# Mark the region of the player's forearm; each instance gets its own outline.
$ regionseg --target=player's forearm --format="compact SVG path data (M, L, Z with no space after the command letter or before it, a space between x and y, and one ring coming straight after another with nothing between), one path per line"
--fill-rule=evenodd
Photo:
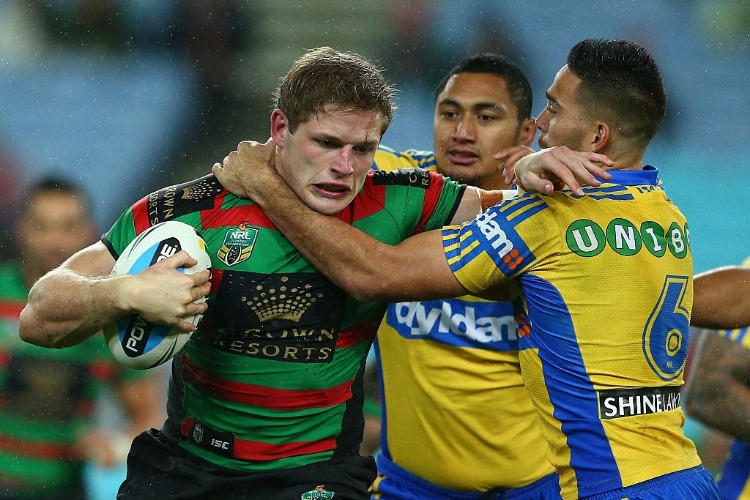
M689 379L684 391L685 404L689 415L714 428L730 435L746 441L750 441L750 351L743 345L711 331L701 331L693 341L697 342L690 371ZM731 406L726 404L731 400Z
M20 316L19 331L20 336L24 341L44 347L62 348L78 344L108 324L112 323L129 312L118 301L118 279L86 277L65 269L58 269L40 279L32 288L29 294L28 301Z
M467 292L452 274L444 255L439 231L423 233L396 246L384 244L338 219L315 212L303 203L275 171L274 144L270 141L264 145L241 143L236 151L226 157L223 165L215 164L212 171L224 186L235 195L252 199L263 208L266 214L307 259L327 277L359 301L392 302L396 301L436 299L461 295ZM479 210L479 198L476 192L463 196L470 201L461 209L469 212L461 217L472 219Z
M686 406L690 416L713 428L739 439L750 442L750 388L746 382L739 381L725 373L716 373L712 370L706 372L691 382L691 386L686 398ZM713 365L712 360L706 361ZM726 404L731 400L731 406Z
M694 282L694 299L691 320L691 324L698 327L731 329L750 325L750 269L738 266L730 266L715 269L696 275Z
M713 376L707 383L705 377L693 381L686 397L686 406L688 414L704 424L729 435L744 441L750 440L750 392L747 387L740 384L732 378L722 381L716 380L717 376ZM732 401L731 410L727 408L727 401Z
M742 390L737 385L722 393L721 400L713 400L689 413L705 424L728 435L746 442L750 441L750 399L750 395L746 389ZM727 401L732 401L732 410L727 410Z
M254 200L261 205L268 216L281 231L306 258L327 277L360 301L381 301L386 297L381 294L387 290L387 281L391 276L386 276L387 246L378 242L334 217L323 215L310 209L285 185L277 189L254 195ZM348 241L346 247L331 244L334 239L338 241Z
M374 261L370 258L366 238L364 242L358 242L363 235L357 231L347 234L351 228L340 220L320 214L307 207L275 171L275 146L271 140L262 145L249 141L240 142L236 151L231 152L224 160L224 165L214 164L213 171L224 187L236 195L251 199L263 208L267 216L311 263L336 284L360 300L373 300L366 292L361 296L358 285L367 283L368 274L377 273L378 269L370 268ZM345 251L331 243L333 238L339 241L345 239L352 243Z
M453 276L442 251L440 231L432 231L412 237L396 246L385 244L334 217L323 215L308 207L285 185L255 198L273 222L314 266L335 283L359 301L384 302L437 299L461 295L467 292Z

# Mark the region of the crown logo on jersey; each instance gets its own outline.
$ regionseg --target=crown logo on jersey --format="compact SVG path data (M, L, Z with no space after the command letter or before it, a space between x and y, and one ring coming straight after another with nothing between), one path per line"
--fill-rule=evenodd
M304 313L324 294L311 292L313 285L308 283L300 286L291 287L284 285L290 279L284 275L280 280L282 284L267 288L262 284L255 286L256 293L251 297L242 297L242 301L250 307L257 316L261 323L275 319L281 319L299 322Z
M208 178L184 188L180 199L199 201L219 194L222 190L221 185L215 182L211 182Z

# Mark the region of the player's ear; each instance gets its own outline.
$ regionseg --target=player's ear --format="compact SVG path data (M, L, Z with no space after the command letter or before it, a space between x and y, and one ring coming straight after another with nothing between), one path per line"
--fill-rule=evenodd
M592 139L591 146L591 151L598 153L602 153L612 140L612 130L609 124L605 122L596 122L595 127L595 133Z
M276 145L283 148L285 141L285 135L289 130L289 124L285 112L279 109L275 109L272 113L271 118L271 138Z
M527 118L521 122L519 140L519 144L524 146L531 147L535 137L537 129L535 121L533 118Z

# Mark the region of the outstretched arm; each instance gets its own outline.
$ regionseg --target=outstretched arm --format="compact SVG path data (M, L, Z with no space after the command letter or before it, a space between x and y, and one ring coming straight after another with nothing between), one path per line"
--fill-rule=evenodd
M750 325L750 268L738 266L728 266L710 270L695 276L694 283L694 297L691 324L698 327L732 329Z
M224 159L224 166L215 164L212 170L224 187L239 196L252 199L263 207L269 217L310 262L328 277L359 300L390 302L408 300L423 300L443 298L466 293L449 268L442 248L442 233L438 231L427 232L413 237L396 246L385 245L339 220L316 213L303 204L273 169L275 146L270 138L265 144L249 141L244 142ZM562 148L553 148L526 156L520 161L528 161L532 172L558 171L561 165L572 170L600 169L592 162L597 161L612 164L605 156L592 153L578 153ZM465 221L503 198L500 191L482 191L468 186L452 224ZM506 161L511 162L529 153L524 149L512 148ZM509 287L493 294L495 299L508 298L513 292ZM572 180L576 177L568 173Z
M183 251L163 260L134 276L108 276L116 262L102 242L98 242L78 252L59 267L49 272L32 286L27 303L20 316L19 333L24 341L45 347L59 348L78 344L106 326L129 314L138 313L148 321L176 326L189 332L195 327L181 317L205 312L206 303L193 304L194 301L208 294L210 288L208 271L187 275L177 271L177 267L189 267L198 263Z
M249 197L262 206L269 217L316 268L360 301L392 302L406 300L426 300L462 295L468 292L457 281L449 267L443 251L441 231L430 231L412 237L396 246L384 244L336 218L320 214L305 206L273 169L273 143L259 146L256 142L254 147L243 143L225 159L226 173L219 164L214 165L214 172L223 184L237 194ZM478 208L478 198L474 192L473 197Z

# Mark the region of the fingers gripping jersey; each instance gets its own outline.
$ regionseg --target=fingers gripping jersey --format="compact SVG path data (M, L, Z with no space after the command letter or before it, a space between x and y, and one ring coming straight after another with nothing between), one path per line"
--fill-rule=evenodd
M679 396L688 344L688 322L692 305L692 261L688 245L688 230L684 217L665 194L652 167L639 171L613 171L613 180L597 188L587 187L583 198L566 191L548 196L528 195L495 206L465 226L443 229L445 254L455 275L471 292L518 276L524 300L524 312L520 318L521 367L526 386L543 420L543 432L550 443L553 463L560 474L563 497L574 498L604 493L701 464L693 444L680 429L684 421Z
M408 302L389 305L376 339L382 391L382 453L400 467L437 486L458 491L485 491L496 488L519 488L554 472L546 456L547 444L540 431L537 416L521 379L516 324L512 304L491 302L471 296L440 301ZM413 165L435 170L434 153L410 150L398 153L381 147L376 154L374 168L388 171ZM397 481L399 477L389 476L388 481Z
M116 257L140 232L163 220L179 220L193 226L205 241L212 261L211 290L204 319L174 366L168 405L169 416L164 432L173 438L188 437L180 445L200 457L226 467L248 471L276 470L299 466L357 452L363 429L361 372L384 307L379 304L357 302L321 275L270 222L258 205L226 192L212 175L180 185L166 188L144 197L121 216L103 239ZM384 242L397 243L416 232L436 228L449 221L463 193L463 187L434 174L406 171L398 173L369 173L362 191L338 217Z

